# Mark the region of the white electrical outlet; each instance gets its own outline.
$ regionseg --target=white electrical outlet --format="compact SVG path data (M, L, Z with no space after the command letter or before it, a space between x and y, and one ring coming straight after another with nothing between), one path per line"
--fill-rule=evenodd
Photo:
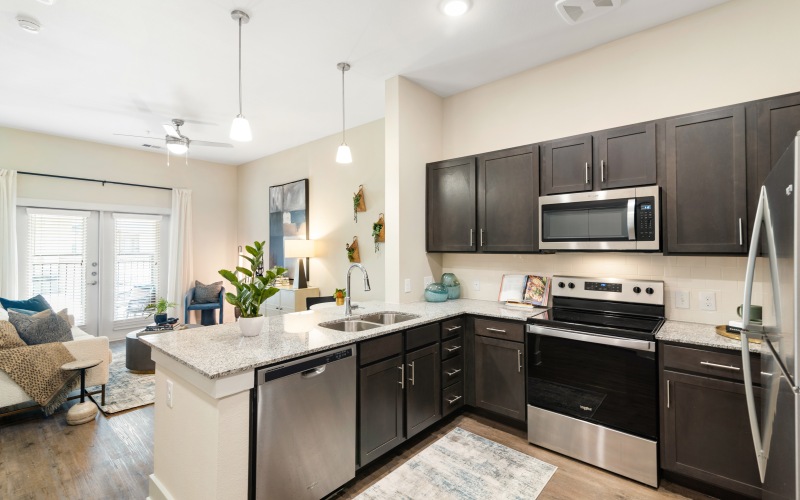
M712 311L716 311L716 302L715 293L712 291L702 291L698 293L699 307L701 310Z
M167 380L167 385L166 402L168 407L171 408L173 407L173 381L169 380Z
M411 291L411 279L407 278L404 281L404 292L406 293L410 293Z
M690 292L683 290L676 290L674 293L674 307L677 309L690 309Z
M476 291L480 291L480 281L478 280L474 280L473 283L473 290Z
M423 278L423 288L426 287L432 283L433 283L433 276L427 276Z

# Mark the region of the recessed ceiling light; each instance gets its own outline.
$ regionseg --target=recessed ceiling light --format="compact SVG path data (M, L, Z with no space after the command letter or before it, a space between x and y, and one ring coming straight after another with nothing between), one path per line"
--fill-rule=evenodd
M30 17L22 15L18 15L16 19L20 28L30 33L38 33L41 29L41 25L34 19Z
M37 0L41 3L45 5L52 5L57 1L55 0Z
M466 13L470 9L471 5L471 0L443 0L440 5L440 8L443 13L449 16L454 17L460 16Z

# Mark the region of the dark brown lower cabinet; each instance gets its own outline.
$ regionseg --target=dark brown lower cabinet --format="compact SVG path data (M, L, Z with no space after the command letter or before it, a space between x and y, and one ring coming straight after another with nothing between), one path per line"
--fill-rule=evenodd
M396 446L405 440L403 425L404 420L402 379L403 357L399 355L360 369L360 416L359 462L362 467Z
M760 498L761 493L759 476L746 403L744 385L738 382L665 370L661 379L663 429L662 440L662 468L669 471L744 495ZM761 389L755 386L756 405L760 405Z
M475 336L475 376L476 406L522 421L526 418L525 392L524 353L524 343L480 336Z
M410 438L437 421L441 418L441 392L439 344L437 343L429 346L406 354L405 378L406 396L406 437Z

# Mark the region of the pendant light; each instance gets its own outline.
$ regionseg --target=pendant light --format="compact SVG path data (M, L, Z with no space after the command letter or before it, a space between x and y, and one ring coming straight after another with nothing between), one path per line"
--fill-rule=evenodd
M230 131L230 139L241 142L248 142L252 141L252 132L248 120L242 115L242 80L241 75L242 71L241 56L242 52L241 45L241 34L242 24L247 24L250 19L249 15L240 10L235 10L231 12L231 18L238 22L239 58L239 69L238 73L239 79L239 113L233 120Z
M345 62L341 62L337 64L337 69L341 70L342 76L342 143L338 148L336 156L336 162L342 164L348 164L352 163L352 156L351 151L345 140L345 90L344 75L351 67L351 65Z

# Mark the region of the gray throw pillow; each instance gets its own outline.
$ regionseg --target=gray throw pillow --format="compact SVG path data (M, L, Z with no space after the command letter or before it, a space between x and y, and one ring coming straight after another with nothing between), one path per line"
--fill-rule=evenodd
M46 310L31 316L9 311L9 320L16 329L21 339L28 345L34 345L55 342L64 342L73 340L71 329L69 323L51 310Z
M194 303L212 303L219 302L219 295L222 288L223 281L216 282L209 285L205 285L199 281L195 281Z

